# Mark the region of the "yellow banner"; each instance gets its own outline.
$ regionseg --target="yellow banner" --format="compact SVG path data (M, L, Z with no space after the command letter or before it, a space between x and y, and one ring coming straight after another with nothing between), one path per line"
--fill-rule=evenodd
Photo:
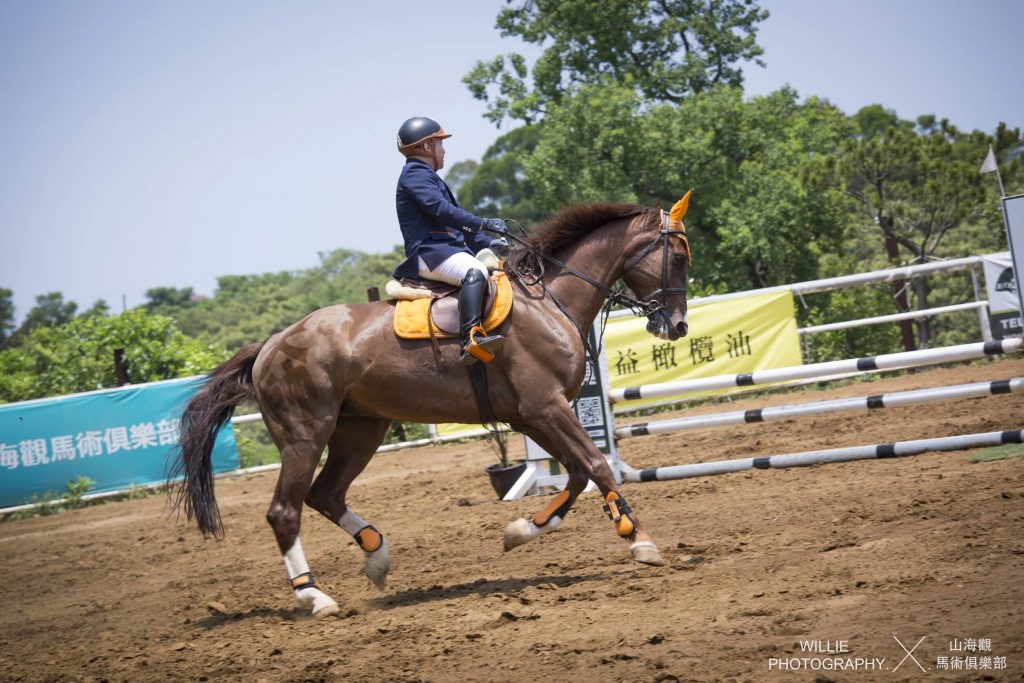
M690 305L688 316L689 336L673 342L658 339L646 331L646 319L625 318L609 321L605 334L604 345L610 380L613 389L747 372L763 369L800 365L802 361L792 293L770 293L705 304ZM670 401L671 397L619 402L614 407L637 407Z
M792 292L751 295L751 296L707 304L690 305L688 317L689 336L673 342L658 339L646 331L647 319L633 317L610 320L605 331L604 346L609 378L614 389L650 384L740 373L802 364ZM463 434L478 430L480 425L438 424L438 434L444 436ZM673 400L669 397L619 402L613 407L639 407Z

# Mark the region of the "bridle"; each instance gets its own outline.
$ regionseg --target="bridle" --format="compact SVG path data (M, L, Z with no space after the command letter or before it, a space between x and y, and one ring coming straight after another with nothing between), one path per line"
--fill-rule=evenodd
M692 259L688 239L680 220L679 224L682 229L672 229L669 214L661 210L661 228L658 236L633 259L631 263L624 265L624 275L629 273L635 267L661 243L662 251L661 287L650 294L649 299L645 304L641 304L644 308L640 314L649 318L662 310L667 309L667 298L669 294L686 294L687 290L686 286L673 288L668 287L669 238L673 235L677 235L682 239L685 246L688 263L692 263Z
M506 270L525 286L539 285L568 319L573 320L565 307L543 281L545 270L544 262L548 262L563 271L589 284L605 294L607 299L602 312L602 335L612 305L618 303L630 309L636 317L648 317L650 327L656 324L655 315L667 309L667 297L671 294L687 294L686 286L672 288L668 287L668 262L670 254L669 241L673 234L683 239L688 263L692 263L692 254L682 221L671 221L668 213L659 208L661 220L658 235L640 253L624 266L623 277L631 272L646 257L660 245L662 249L662 264L660 288L651 293L646 301L642 301L576 270L562 261L536 248L524 240L510 233L505 234L528 251L533 258L533 262L523 270L506 263ZM595 364L597 356L581 326L574 321L585 349ZM512 220L507 220L525 233L522 226ZM673 227L672 222L678 223L679 229Z
M624 265L623 276L628 275L645 258L660 245L662 249L662 263L660 288L651 293L646 301L639 300L621 291L596 280L589 276L576 270L562 261L537 249L522 239L510 233L506 235L528 251L535 259L536 267L530 267L522 271L513 268L509 271L526 285L543 285L543 278L545 274L544 261L549 263L591 285L606 294L608 305L618 303L628 308L638 317L650 317L667 308L667 297L671 294L686 294L687 286L672 288L668 286L668 262L670 254L669 243L671 235L677 235L683 240L688 261L692 263L691 252L685 230L679 221L680 229L676 229L670 225L669 214L660 209L661 225L657 236L628 263ZM518 225L516 221L507 221Z

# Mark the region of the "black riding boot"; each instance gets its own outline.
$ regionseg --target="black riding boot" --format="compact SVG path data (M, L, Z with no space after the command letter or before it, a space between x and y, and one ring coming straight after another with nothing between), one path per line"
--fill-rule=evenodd
M459 295L460 333L462 340L460 359L461 365L470 365L479 360L489 362L504 343L504 337L497 335L488 336L481 325L482 309L488 284L487 279L479 270L473 269L463 278Z

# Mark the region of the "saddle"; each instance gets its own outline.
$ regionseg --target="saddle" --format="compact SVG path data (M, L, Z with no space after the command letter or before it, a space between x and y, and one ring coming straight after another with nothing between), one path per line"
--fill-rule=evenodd
M388 284L387 293L398 299L395 308L393 327L397 337L405 339L454 338L459 336L458 287L438 282L403 279L399 286L393 281ZM491 275L484 308L483 326L487 332L501 325L508 317L512 309L513 293L511 284L505 272L497 271Z

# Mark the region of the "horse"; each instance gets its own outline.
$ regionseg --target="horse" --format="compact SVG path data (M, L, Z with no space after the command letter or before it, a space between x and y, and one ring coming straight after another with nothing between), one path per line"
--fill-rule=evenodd
M392 331L395 301L326 306L261 342L249 345L211 372L181 414L179 447L171 477L183 476L174 504L207 535L224 535L215 496L210 457L216 435L241 401L254 397L281 456L281 468L267 517L277 541L297 604L317 617L338 613L340 607L315 582L299 541L303 504L308 505L353 537L364 554L363 572L382 591L390 568L390 553L386 537L347 505L346 492L379 448L393 420L424 423L480 423L482 415L467 370L458 363L459 340L403 340ZM503 349L485 366L494 418L533 439L567 469L568 483L533 519L518 518L504 529L506 552L558 527L591 479L604 497L604 509L637 562L656 566L664 564L656 545L618 489L608 463L579 422L570 405L583 381L587 356L587 332L609 297L628 303L648 319L647 330L661 339L676 340L687 333L686 285L691 254L684 230L673 230L662 212L628 203L608 202L567 206L543 222L509 256L506 267L513 283L514 301L510 317L495 331L506 339ZM621 278L639 301L611 288ZM316 471L326 446L328 458L317 476Z

